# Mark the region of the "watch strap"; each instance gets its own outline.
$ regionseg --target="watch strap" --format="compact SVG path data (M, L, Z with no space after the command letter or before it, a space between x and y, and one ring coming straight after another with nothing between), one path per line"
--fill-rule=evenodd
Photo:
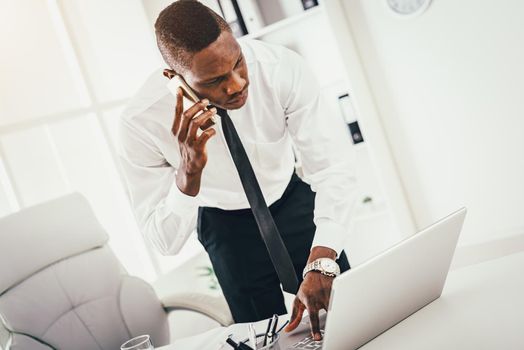
M334 273L330 272L324 270L321 263L323 259L328 259L334 262L337 266L338 267L338 265L335 260L334 260L327 258L319 258L308 264L306 266L303 271L303 278L306 278L305 277L308 272L315 271L319 272L324 275L331 277L335 277L339 275L340 273L340 269L338 268L337 271L333 272Z

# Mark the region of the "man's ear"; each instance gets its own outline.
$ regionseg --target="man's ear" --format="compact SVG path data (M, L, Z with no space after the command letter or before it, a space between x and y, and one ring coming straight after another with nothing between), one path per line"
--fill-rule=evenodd
M170 69L164 69L163 71L163 75L169 79L171 79L177 74L174 70Z

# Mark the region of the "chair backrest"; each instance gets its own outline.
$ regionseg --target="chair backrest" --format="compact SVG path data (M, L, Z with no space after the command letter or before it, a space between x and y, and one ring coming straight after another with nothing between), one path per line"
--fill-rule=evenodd
M116 349L125 341L140 334L150 334L156 347L169 343L169 331L166 313L150 285L139 279L128 275L107 244L108 236L97 220L86 199L79 194L71 194L18 212L0 219L0 315L1 321L10 334L10 349L73 349L77 350Z

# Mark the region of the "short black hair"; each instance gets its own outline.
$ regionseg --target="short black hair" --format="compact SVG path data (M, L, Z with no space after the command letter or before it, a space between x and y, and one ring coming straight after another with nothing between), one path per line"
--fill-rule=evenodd
M164 60L171 68L178 69L188 69L191 65L191 60L192 54L196 53L207 47L217 39L223 31L231 31L230 27L224 19L210 8L195 0L179 0L166 7L159 15L155 23L155 31L158 47Z

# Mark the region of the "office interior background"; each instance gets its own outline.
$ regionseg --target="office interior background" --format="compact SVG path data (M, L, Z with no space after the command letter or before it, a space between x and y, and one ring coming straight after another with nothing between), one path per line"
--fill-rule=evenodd
M524 234L524 103L521 95L524 90L523 1L433 0L425 11L415 16L403 16L393 11L386 0L318 1L282 0L237 0L244 20L243 27L230 1L201 1L223 14L235 27L240 40L253 38L287 46L304 56L315 72L332 109L348 123L348 136L356 139L347 156L356 158L360 194L346 246L351 264L357 265L461 206L468 206L469 212L459 244L458 252L491 242L508 242L513 250L518 237ZM81 192L88 200L110 237L110 246L129 273L152 282L203 252L195 233L178 256L163 257L146 244L134 220L117 158L117 121L125 105L152 72L164 66L154 40L153 24L160 10L169 4L171 0L2 0L0 8L0 217L71 192ZM358 120L363 142L352 131Z

